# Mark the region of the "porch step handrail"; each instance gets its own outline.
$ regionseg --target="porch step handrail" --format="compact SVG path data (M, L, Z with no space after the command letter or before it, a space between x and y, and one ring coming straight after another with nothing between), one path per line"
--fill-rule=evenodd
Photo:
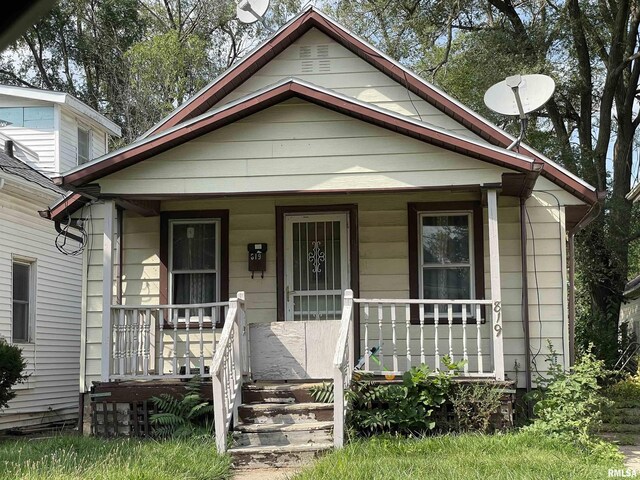
M221 329L219 319L223 318L230 301L193 304L119 304L111 305L109 323L111 345L109 347L110 355L109 380L177 378L191 378L195 373L205 378L210 375L210 367L216 348L216 339Z
M353 310L353 290L347 289L344 296L340 330L334 360L334 448L341 448L344 443L344 429L347 406L345 395L345 390L349 388L354 367L354 347L353 343L354 333Z
M229 307L218 346L214 356L211 370L214 406L214 416L216 443L218 453L225 453L228 434L232 419L237 420L237 410L241 400L242 377L248 370L247 360L248 344L248 331L246 323L245 300L245 292L238 292L236 298L230 298Z

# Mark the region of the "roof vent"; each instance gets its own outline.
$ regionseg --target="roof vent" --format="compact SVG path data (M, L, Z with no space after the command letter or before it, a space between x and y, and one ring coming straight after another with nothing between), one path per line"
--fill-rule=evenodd
M310 46L301 46L299 51L300 59L310 59L312 56L312 50Z
M328 43L323 45L318 45L317 48L317 57L320 58L328 58L329 56L329 47Z

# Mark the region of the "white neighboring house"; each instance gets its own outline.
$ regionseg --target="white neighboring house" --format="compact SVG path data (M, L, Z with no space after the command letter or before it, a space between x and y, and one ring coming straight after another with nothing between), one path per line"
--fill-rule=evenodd
M40 217L39 213L65 194L65 190L56 187L49 178L106 153L110 135L120 136L120 128L92 109L70 95L28 88L0 86L0 146L5 148L0 155L0 336L21 347L28 364L29 381L16 387L18 394L6 410L0 413L0 430L75 420L78 414L80 336L83 262L81 256L67 256L58 251L55 244L57 233L53 223Z

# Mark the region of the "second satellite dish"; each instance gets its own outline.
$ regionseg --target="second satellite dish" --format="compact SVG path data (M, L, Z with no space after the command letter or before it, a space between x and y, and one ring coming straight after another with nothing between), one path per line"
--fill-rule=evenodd
M237 6L237 16L240 22L247 24L255 23L257 21L264 23L264 15L268 9L269 5L269 0L240 0Z
M503 81L499 82L488 89L484 96L484 101L488 108L500 114L514 116L522 116L539 108L545 104L553 95L555 88L555 82L551 77L539 74L533 74L531 75L515 75L507 78Z

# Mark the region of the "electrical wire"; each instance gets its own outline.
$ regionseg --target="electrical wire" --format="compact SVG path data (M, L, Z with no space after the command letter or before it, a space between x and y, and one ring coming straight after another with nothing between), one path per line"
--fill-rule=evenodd
M56 237L54 242L57 249L63 254L67 256L76 256L82 253L87 245L88 237L87 233L83 227L75 227L79 232L82 239L78 246L71 247L66 243L69 239L69 229L71 226L71 218L68 214L66 223Z
M537 301L537 305L539 329L539 344L537 352L534 353L530 345L529 348L532 355L531 363L538 376L541 376L537 367L536 361L542 350L542 331L540 289L538 275L535 239L535 235L532 222L528 211L525 205L525 210L531 234L532 246L532 253ZM562 235L561 214L561 207L559 198L552 192L544 190L540 190L535 193L544 193L554 198L556 202L556 206L558 213L558 236L560 243L560 250L562 253L562 245L563 239ZM564 306L561 313L562 320L562 345L564 350L565 340L565 333L564 326L566 322ZM565 271L561 268L562 285L566 285ZM563 352L563 357L568 353Z

